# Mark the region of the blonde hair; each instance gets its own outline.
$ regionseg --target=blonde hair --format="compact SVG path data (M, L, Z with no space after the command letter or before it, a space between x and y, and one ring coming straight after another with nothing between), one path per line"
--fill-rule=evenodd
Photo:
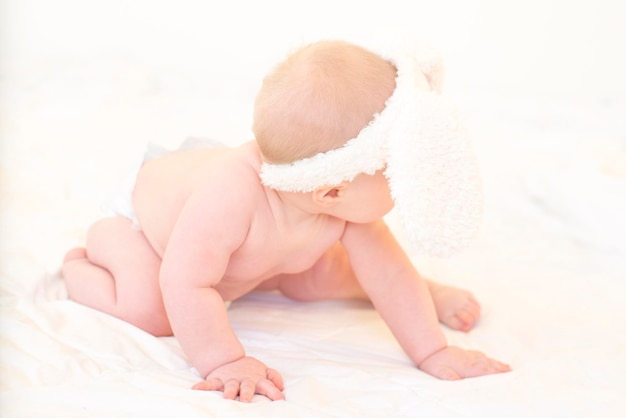
M276 67L265 79L255 101L253 131L264 158L271 163L288 163L339 147L359 133L373 118L375 114L381 112L395 87L396 69L391 63L364 48L341 41L322 41L301 48Z

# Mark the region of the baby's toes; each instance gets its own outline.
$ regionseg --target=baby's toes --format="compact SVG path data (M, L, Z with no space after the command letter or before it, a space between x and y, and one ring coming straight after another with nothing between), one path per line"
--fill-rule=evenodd
M462 309L457 311L455 315L456 322L458 325L457 329L464 332L467 332L471 330L477 321L478 317L474 311L470 309Z
M472 294L465 290L449 286L436 285L431 285L432 289L431 291L437 312L439 320L450 328L466 332L472 328L480 317L480 305Z
M81 247L77 247L72 249L68 251L64 257L63 263L79 259L83 259L87 258L86 249Z
M466 332L471 328L465 320L463 320L461 316L455 314L445 318L444 318L442 322L452 329L455 330Z
M465 310L469 312L473 315L474 319L475 320L476 320L480 317L481 309L480 305L473 296L470 296L467 301L463 308Z

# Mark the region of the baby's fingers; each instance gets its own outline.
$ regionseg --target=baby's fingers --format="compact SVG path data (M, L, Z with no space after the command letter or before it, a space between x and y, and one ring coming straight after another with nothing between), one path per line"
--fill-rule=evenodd
M226 399L235 400L240 391L240 382L234 379L229 379L231 380L226 381L224 385L223 394L224 399Z
M223 391L223 398L234 400L239 396L239 401L244 402L250 402L255 394L263 395L273 401L278 400L284 400L285 396L282 392L284 389L282 382L282 378L279 373L274 371L274 374L267 372L272 376L273 380L266 379L262 379L255 384L254 380L250 379L245 379L241 382L234 379L230 379L224 383L219 378L209 378L203 381L197 383L191 388L194 390L217 391Z
M255 382L251 379L244 379L241 383L239 390L239 400L242 402L250 402L255 394L256 388Z
M492 374L502 373L506 372L511 371L511 367L509 365L485 356L484 357L477 359L470 367L466 369L464 373L464 377L474 377Z
M224 388L224 384L220 379L216 378L209 378L199 382L192 386L193 391L194 390L217 391L222 391Z
M268 368L266 372L266 376L268 380L272 382L280 391L284 390L284 386L282 377L278 371L274 370L275 369Z
M282 392L282 388L278 387L272 382L270 380L264 379L257 383L256 393L263 395L273 401L278 400L283 400L286 398Z
M241 390L244 389L244 385L238 381L234 379L229 380L224 383L221 379L215 378L207 378L206 380L199 382L192 387L193 390L218 391L222 391L225 399L235 400L240 393ZM254 383L252 383L252 395L249 396L250 400L254 394Z
M443 367L438 367L431 370L424 370L429 374L441 380L459 380L463 378L460 374L450 367L442 366Z

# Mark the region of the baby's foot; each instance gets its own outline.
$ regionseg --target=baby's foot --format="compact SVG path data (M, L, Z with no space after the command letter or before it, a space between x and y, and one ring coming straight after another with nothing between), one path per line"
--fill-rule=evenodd
M85 263L90 264L88 260L87 253L85 248L78 247L72 249L67 252L63 260L61 271L61 277L66 278L68 274L81 269L81 266L85 264Z
M480 317L480 305L471 293L465 290L428 281L429 289L435 305L439 321L453 329L465 332L469 332Z

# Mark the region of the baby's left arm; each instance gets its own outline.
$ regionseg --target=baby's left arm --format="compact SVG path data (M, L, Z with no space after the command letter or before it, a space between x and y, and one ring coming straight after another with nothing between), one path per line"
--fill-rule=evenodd
M342 243L347 252L354 271L360 283L402 347L417 366L427 373L440 379L451 380L510 371L510 367L479 352L448 345L445 337L439 325L433 301L425 281L419 274L383 220L367 224L348 224L342 238Z
M414 362L418 365L433 353L447 346L446 338L439 326L435 308L425 280L420 275L383 220L367 224L348 224L342 238L342 243L347 252L354 271L361 285L403 348Z

